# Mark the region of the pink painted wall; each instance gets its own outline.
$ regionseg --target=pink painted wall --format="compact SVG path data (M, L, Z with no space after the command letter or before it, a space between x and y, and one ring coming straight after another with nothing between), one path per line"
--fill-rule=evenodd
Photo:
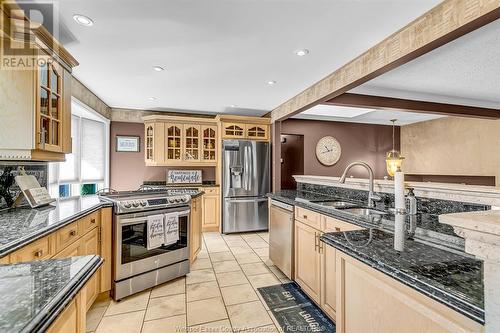
M152 167L146 166L144 160L144 124L140 123L116 122L111 122L110 129L110 188L117 190L132 190L136 189L145 181L166 181L166 171L169 169L202 169L202 176L204 181L211 181L215 180L215 167L198 168L182 167L184 168ZM116 135L140 136L140 152L116 152Z

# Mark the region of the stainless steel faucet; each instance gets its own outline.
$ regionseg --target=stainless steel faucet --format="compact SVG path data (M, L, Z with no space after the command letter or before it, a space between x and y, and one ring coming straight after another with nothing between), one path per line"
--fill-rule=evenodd
M348 171L353 167L358 165L363 167L368 171L369 175L369 184L368 205L369 207L373 207L375 206L374 201L380 201L381 199L382 198L377 195L375 195L374 190L374 176L372 168L366 163L364 162L352 162L352 163L348 165L339 180L340 183L345 183Z

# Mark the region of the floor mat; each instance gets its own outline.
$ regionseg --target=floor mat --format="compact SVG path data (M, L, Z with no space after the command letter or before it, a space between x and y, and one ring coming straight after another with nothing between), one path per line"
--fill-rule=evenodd
M315 305L313 301L309 299L296 283L289 283L285 284L259 288L258 290L284 332L325 332L332 333L336 331L334 323Z

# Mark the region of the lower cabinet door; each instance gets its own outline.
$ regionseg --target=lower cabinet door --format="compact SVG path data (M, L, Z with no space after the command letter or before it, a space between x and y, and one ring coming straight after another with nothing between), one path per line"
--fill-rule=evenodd
M220 226L219 201L219 195L209 195L205 194L202 198L202 225L203 231L218 231Z
M190 233L190 258L192 262L201 250L202 242L202 211L201 198L195 198L191 204L191 210Z
M319 252L319 238L320 232L309 226L296 220L295 223L295 280L301 287L318 305L320 301L320 282L321 256Z
M76 300L73 300L63 311L52 324L47 331L47 333L79 333L78 316L77 308L76 304Z
M336 249L333 247L322 243L323 252L322 250L321 267L321 290L320 305L323 310L332 320L336 321L336 253Z
M99 249L98 228L94 228L93 230L89 232L82 238L81 243L81 251L82 255L99 255ZM85 296L86 294L86 306L87 310L89 309L97 297L99 293L99 274L97 273L88 281L85 287L86 291Z

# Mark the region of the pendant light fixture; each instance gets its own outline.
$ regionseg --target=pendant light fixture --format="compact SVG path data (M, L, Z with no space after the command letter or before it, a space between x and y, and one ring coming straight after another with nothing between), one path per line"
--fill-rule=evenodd
M389 176L393 177L396 171L401 170L401 168L402 162L404 158L399 151L395 150L395 123L398 119L393 119L391 120L392 124L392 150L386 153L386 164L387 172Z

